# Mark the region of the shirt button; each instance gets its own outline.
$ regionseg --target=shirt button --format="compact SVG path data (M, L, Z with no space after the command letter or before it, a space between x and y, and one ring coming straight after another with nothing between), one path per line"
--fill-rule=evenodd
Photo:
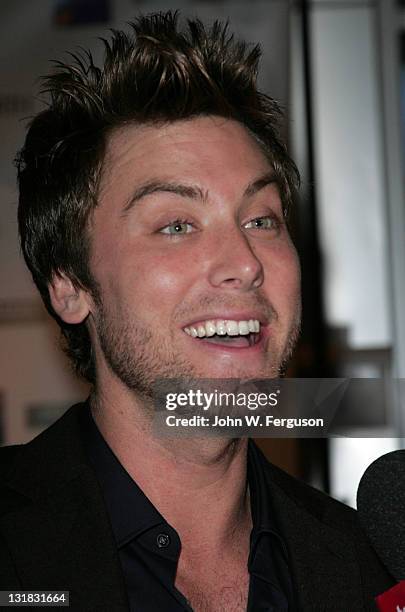
M160 548L166 548L170 543L170 538L168 534L162 533L158 535L156 539L157 546Z

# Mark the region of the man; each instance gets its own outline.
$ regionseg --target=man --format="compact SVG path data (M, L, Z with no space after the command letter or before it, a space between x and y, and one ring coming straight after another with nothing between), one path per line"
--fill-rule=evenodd
M19 161L19 225L24 256L49 312L58 320L77 371L94 384L89 402L72 408L61 420L28 445L1 450L0 585L2 589L69 590L72 609L159 611L360 610L373 608L373 597L391 585L391 579L377 560L358 527L354 512L269 465L255 446L244 439L205 438L167 439L153 434L151 404L154 380L165 378L277 378L291 352L300 326L300 276L298 259L284 220L298 173L277 136L278 106L255 88L259 50L235 41L219 23L208 32L199 21L190 22L182 33L175 15L168 13L139 18L132 26L132 36L115 31L101 69L88 57L63 66L45 82L51 97L49 107L32 121Z

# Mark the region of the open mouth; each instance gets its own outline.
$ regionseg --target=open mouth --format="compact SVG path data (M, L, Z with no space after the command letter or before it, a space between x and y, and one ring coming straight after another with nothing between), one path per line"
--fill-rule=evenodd
M251 347L258 343L261 337L260 330L261 325L259 321L255 319L245 320L246 321L226 320L213 320L202 322L198 324L184 328L183 331L191 337L203 342L227 347L228 348L246 348Z
M246 336L242 336L234 337L226 335L222 336L217 335L207 338L201 339L201 341L219 345L223 346L227 346L230 348L245 348L253 346L259 341L259 334L255 333L251 333Z

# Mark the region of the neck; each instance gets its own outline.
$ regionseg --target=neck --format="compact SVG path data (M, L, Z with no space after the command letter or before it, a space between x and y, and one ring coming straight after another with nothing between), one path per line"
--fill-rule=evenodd
M153 434L150 417L141 402L132 398L130 403L121 397L119 402L97 394L92 402L92 414L101 433L123 466L171 526L178 532L182 542L182 550L198 549L200 556L206 551L210 556L225 548L230 549L240 544L241 539L247 540L251 525L250 507L247 483L247 440L208 438L174 438L157 437Z

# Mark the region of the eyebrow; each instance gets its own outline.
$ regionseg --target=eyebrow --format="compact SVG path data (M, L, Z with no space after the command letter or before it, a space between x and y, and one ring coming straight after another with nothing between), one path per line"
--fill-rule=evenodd
M192 185L187 185L169 181L151 180L138 186L123 210L124 215L132 209L136 203L145 197L158 192L173 193L185 198L197 200L206 201L208 197L208 193L203 191L200 187Z
M122 215L126 215L139 201L148 196L155 193L172 193L188 199L199 200L205 203L209 196L208 191L203 191L199 186L183 184L169 181L153 180L153 179L138 186L123 209ZM267 186L278 181L274 171L271 171L266 173L247 185L243 195L245 197L251 197Z
M254 181L248 184L244 192L244 197L251 197L267 186L274 183L278 184L278 178L273 170L271 170L258 178Z

